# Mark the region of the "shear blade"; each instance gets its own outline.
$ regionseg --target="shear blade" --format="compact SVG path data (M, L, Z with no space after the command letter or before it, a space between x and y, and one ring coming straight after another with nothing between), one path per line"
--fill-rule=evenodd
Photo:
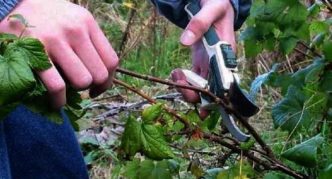
M235 81L232 85L229 91L230 100L234 108L237 112L244 117L250 117L256 114L259 110L259 109L256 105L248 96L239 86L237 82Z
M224 125L234 138L235 137L238 141L243 142L245 142L249 140L250 136L242 132L235 123L234 119L230 115L226 113L225 109L222 107L220 107L219 110L221 114L222 120L223 125Z

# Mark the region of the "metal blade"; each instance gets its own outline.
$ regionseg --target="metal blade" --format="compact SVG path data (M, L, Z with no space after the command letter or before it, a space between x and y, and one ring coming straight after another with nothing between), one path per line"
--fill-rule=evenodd
M250 136L242 132L235 123L233 117L226 113L225 109L222 107L220 107L219 110L221 114L222 120L223 125L224 125L234 138L235 137L238 141L242 142L245 142L249 140Z
M235 110L244 117L250 117L256 114L259 110L259 109L256 105L248 96L239 86L237 82L235 81L232 85L229 91L230 100Z

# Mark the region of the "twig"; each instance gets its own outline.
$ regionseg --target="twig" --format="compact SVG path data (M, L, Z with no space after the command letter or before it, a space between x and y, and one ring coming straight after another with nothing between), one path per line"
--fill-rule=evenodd
M294 50L299 53L312 59L314 58L312 55L308 54L305 52L297 48L294 49Z
M149 102L153 104L157 103L156 102L156 100L143 93L143 92L129 85L128 84L117 79L113 79L113 81L114 83L124 87L135 93L139 95L145 99ZM190 125L188 121L184 118L178 114L177 113L177 112L172 109L168 108L164 106L164 108L165 110L176 118L184 124L186 130L190 130Z
M205 89L200 88L188 85L184 85L165 80L147 75L144 75L120 68L119 69L118 67L117 72L132 76L138 78L149 81L151 81L171 86L174 86L180 88L189 89L209 95L216 103L222 105L230 114L234 114L244 126L248 131L255 139L262 148L263 150L267 152L267 155L273 159L275 159L275 157L271 149L270 148L263 140L258 134L254 128L248 123L248 119L241 116L233 107L226 98L222 100L209 91Z
M119 57L122 57L124 49L125 49L129 34L131 25L132 25L134 17L136 13L136 10L135 9L131 9L130 12L129 19L127 24L126 29L123 35L123 37L121 43L121 44L118 51Z
M322 58L322 55L317 52L312 48L305 43L306 42L301 41L297 42L300 44L310 51L315 55L321 58Z
M145 80L159 83L170 86L175 87L186 89L194 90L195 91L200 92L209 96L213 98L214 101L219 103L221 100L221 99L209 91L205 89L200 88L193 86L180 84L167 80L165 80L151 76L147 75L139 74L125 69L119 68L117 68L117 72L131 76L141 79Z
M226 162L229 158L230 156L231 158L232 154L236 153L232 150L230 150L230 151L226 153L219 159L219 164L220 162L221 166L224 166Z
M259 153L264 156L269 158L268 161L265 161L260 158L256 157L252 152L248 151L242 151L237 145L233 143L229 143L223 140L225 138L212 134L203 133L203 138L210 140L210 141L218 143L237 153L243 153L243 155L262 166L266 170L278 170L296 178L306 178L306 176L300 174L295 171L284 165L279 161L276 158L271 149L258 134L254 128L248 123L248 119L240 115L227 100L228 99L224 99L217 102L221 105L226 109L228 113L233 114L243 125L254 138L264 151L266 151L266 155L262 152ZM180 85L176 83L145 75L142 75L122 69L118 69L117 71L132 76L146 80L160 83L172 86L194 90L198 92L202 92L206 93L206 90L204 89L194 87L185 85ZM121 81L114 78L114 83L123 86L128 89L132 91L146 99L152 103L156 103L156 101L150 97L140 91ZM188 121L180 116L175 111L171 109L165 108L165 110L174 116L184 124L186 129L186 135L191 133L190 125Z
M217 143L228 148L237 153L241 153L241 151L242 151L242 154L251 160L262 166L265 170L276 170L281 171L287 174L296 178L303 179L308 177L299 173L298 173L290 168L281 164L277 161L270 162L264 161L253 154L251 152L242 150L236 146L226 142L222 138L218 136L205 133L203 135L204 138Z

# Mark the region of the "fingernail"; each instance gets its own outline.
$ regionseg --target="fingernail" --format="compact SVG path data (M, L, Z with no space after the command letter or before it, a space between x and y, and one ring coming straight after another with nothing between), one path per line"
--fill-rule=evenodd
M181 43L184 45L192 45L195 41L195 35L192 31L188 30L185 30L185 31L182 35L180 39Z

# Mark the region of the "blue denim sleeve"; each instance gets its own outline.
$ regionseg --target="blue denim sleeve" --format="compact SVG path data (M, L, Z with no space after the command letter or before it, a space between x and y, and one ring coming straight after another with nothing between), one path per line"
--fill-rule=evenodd
M20 1L21 0L0 0L0 21L4 19L13 9Z
M157 8L162 15L163 15L172 22L178 26L182 28L185 28L188 22L187 16L185 10L184 12L184 7L188 2L188 0L151 0L152 2ZM252 0L230 0L233 6L235 13L235 21L234 26L237 31L242 25L249 14L251 5L252 4Z

